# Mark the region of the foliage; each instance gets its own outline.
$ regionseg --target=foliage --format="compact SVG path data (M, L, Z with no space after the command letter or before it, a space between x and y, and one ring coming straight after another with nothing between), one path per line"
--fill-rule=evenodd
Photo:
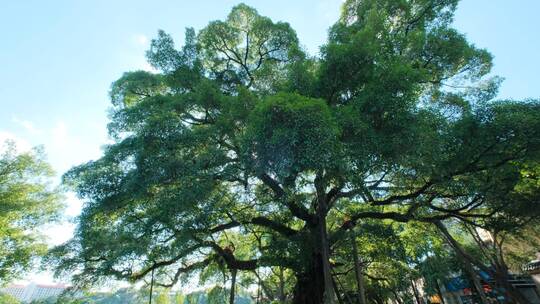
M198 304L203 300L205 296L204 292L200 292L200 291L198 292L193 292L187 295L186 296L185 303L188 304Z
M227 290L224 289L218 286L215 286L208 291L208 304L226 304L227 302Z
M180 292L177 292L174 297L174 304L184 304L185 300L185 296Z
M287 288L296 303L319 303L332 292L332 271L351 268L350 231L359 231L355 240L365 261L369 297L378 303L390 297L407 297L410 280L429 268L433 257L444 249L429 225L445 220L469 221L480 219L486 224L501 223L524 206L537 209L536 191L528 188L539 179L522 174L524 164L538 162L540 154L540 103L536 101L494 101L500 79L487 77L492 65L492 55L468 42L463 34L450 27L457 0L347 0L343 5L342 15L332 28L318 58L309 57L301 48L295 33L287 23L272 21L243 4L234 7L225 21L214 21L197 33L188 28L183 48L176 50L172 37L160 31L147 54L148 60L160 73L128 72L112 85L110 134L116 142L106 147L102 158L71 169L63 178L86 201L73 239L51 252L59 273L75 273L74 281L84 286L108 279L139 281L155 273L158 282L166 287L197 276L203 281L229 281L234 272L273 293L269 285L275 278L266 270L285 269L294 279L295 288ZM343 275L342 294L355 288L351 276ZM263 275L255 280L253 276L259 269Z
M503 247L509 267L516 273L520 272L524 264L528 263L532 260L534 260L540 246L540 224L536 221L524 226L519 232L508 235Z
M0 303L7 304L20 304L20 302L15 298L10 295L4 293L0 293Z
M47 247L42 236L37 232L37 228L58 219L60 207L58 192L51 187L50 182L53 173L49 165L45 162L43 153L39 148L28 152L18 153L13 142L6 142L0 149L1 153L0 158L0 281L7 282L18 277L25 271L31 268L35 259L46 253Z
M171 304L171 298L168 292L168 290L163 290L159 292L155 300L155 303L158 304Z

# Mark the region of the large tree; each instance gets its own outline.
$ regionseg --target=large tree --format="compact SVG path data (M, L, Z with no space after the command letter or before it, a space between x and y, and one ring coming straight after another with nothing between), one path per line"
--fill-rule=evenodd
M236 274L272 269L286 269L295 275L294 303L334 303L336 294L334 270L341 265L332 257L351 243L345 240L362 235L361 224L380 221L435 223L449 218L464 219L493 216L483 208L500 172L519 172L518 162L539 158L540 106L537 101L493 101L500 79L486 77L492 65L492 55L468 42L464 36L450 26L458 0L346 0L339 20L333 25L319 57L310 57L300 48L295 32L287 23L272 21L246 5L235 6L225 21L214 21L199 32L188 28L183 49L177 50L170 36L160 31L146 56L158 73L128 72L112 85L110 135L117 141L105 148L103 157L72 169L64 177L85 201L74 239L55 249L60 271L73 272L76 283L95 283L107 278L136 281L155 275L157 283L170 287L189 274L207 273L210 268L235 282ZM511 184L497 190L512 189Z
M8 282L19 277L33 266L37 258L45 254L47 250L47 245L43 235L37 230L43 225L58 219L61 206L58 192L52 187L51 182L53 172L45 160L41 150L37 149L27 152L18 152L14 142L0 143L0 194L0 285Z

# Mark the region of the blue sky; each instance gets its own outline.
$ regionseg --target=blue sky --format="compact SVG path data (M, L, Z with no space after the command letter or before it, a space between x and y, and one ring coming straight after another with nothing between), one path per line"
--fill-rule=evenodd
M111 83L126 71L149 68L145 62L144 53L159 28L165 30L181 41L185 27L192 26L199 30L211 20L224 19L231 7L240 2L231 0L165 1L114 0L60 1L25 0L21 1L1 1L0 7L0 140L8 138L16 140L22 148L38 145L43 145L51 163L59 175L74 165L99 157L101 146L107 142L106 128L109 103L108 92ZM537 13L540 9L540 0L462 0L456 15L455 26L479 47L486 48L495 56L493 74L505 77L499 97L520 99L540 97L540 59L540 29ZM261 14L290 23L307 49L314 54L325 40L327 28L337 19L341 0L254 0L244 2L257 8ZM55 244L70 237L71 230L63 226L49 228L48 235ZM66 214L72 216L78 213L80 204L72 195L68 195Z

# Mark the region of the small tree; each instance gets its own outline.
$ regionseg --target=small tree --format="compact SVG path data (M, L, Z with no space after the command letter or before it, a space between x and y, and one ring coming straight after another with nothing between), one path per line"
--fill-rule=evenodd
M35 149L29 152L18 153L14 143L6 142L0 149L0 209L0 282L6 282L18 277L23 273L31 268L36 258L40 257L46 253L47 247L43 236L39 233L37 228L44 224L53 222L58 219L61 206L59 202L60 197L57 191L52 188L50 184L53 172L50 166L45 162L41 149Z

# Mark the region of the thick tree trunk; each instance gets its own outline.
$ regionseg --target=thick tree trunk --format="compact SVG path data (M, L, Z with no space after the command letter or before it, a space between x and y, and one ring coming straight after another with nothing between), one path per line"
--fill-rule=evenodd
M308 269L303 273L295 275L297 280L294 292L293 303L296 304L320 304L324 303L324 276L322 268L322 262L321 255L314 252L310 258L308 265Z
M353 256L355 268L355 273L357 284L357 298L358 304L366 304L365 295L365 289L362 271L362 267L359 260L358 254L358 250L355 235L353 234L352 236Z
M336 294L334 288L330 259L330 251L326 223L327 207L326 195L318 188L317 224L311 227L310 231L312 238L313 252L311 256L312 260L308 262L308 266L304 273L297 274L297 281L294 294L293 304L336 304Z
M329 244L327 236L326 223L326 216L325 212L326 206L322 205L318 209L319 225L319 232L320 248L322 264L323 275L324 281L324 304L334 304L336 296L335 296L332 277L330 261Z

